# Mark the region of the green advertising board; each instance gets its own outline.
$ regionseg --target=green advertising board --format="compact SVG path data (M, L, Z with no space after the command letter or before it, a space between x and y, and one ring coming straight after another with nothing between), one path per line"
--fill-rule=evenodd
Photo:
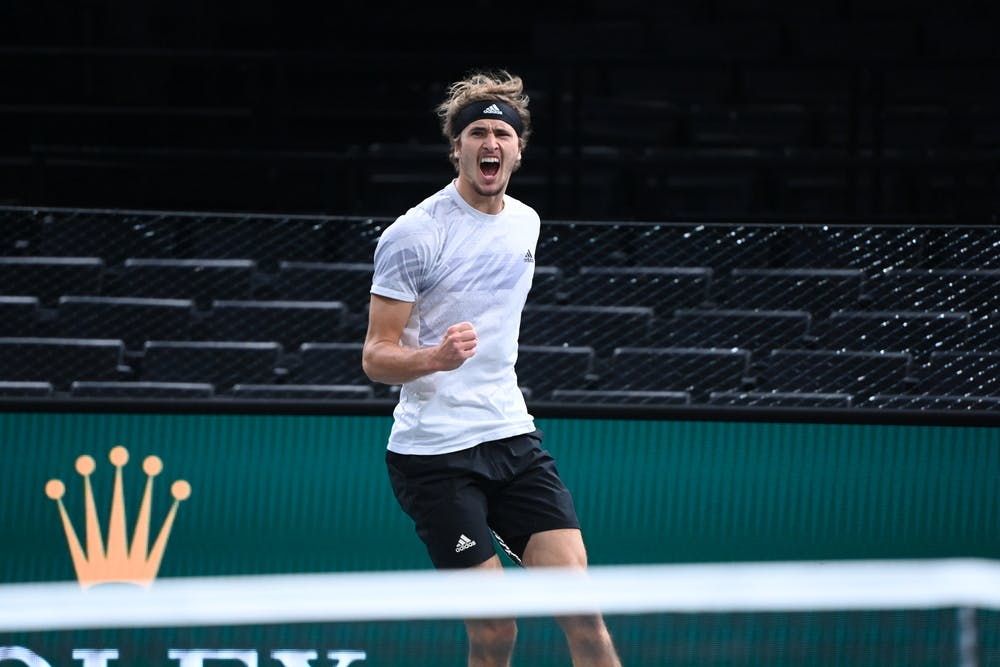
M391 418L384 415L13 411L0 413L0 437L6 461L0 470L0 584L79 580L81 596L128 566L131 557L111 542L147 539L151 554L162 534L158 567L141 569L137 578L181 577L420 569L431 567L407 517L399 510L386 478L383 455ZM592 564L964 557L1000 558L1000 427L654 419L592 419L551 417L536 420L577 502ZM16 633L0 633L0 665L122 665L241 665L463 665L464 635L460 622L395 622ZM569 664L554 623L535 618L524 624L519 642L540 647L546 657L529 664ZM663 655L650 650L650 637L623 627L625 664L664 664ZM102 526L103 569L95 566L94 544L85 537L88 517ZM114 528L117 510L124 510L126 534Z

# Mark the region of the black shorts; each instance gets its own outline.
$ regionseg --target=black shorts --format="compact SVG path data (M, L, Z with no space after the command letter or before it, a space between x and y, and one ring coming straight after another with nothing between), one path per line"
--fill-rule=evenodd
M406 455L387 451L386 460L391 484L402 509L414 520L416 531L426 545L433 564L440 569L471 567L483 563L496 553L495 541L518 564L529 539L533 533L554 529L580 528L570 492L560 478L553 457L541 447L541 431L531 433L483 443L467 449L441 455Z

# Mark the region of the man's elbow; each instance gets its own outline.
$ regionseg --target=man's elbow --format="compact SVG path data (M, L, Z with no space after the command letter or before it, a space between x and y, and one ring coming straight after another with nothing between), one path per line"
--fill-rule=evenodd
M363 350L362 357L362 369L365 375L373 382L381 382L374 359L370 350L367 345Z

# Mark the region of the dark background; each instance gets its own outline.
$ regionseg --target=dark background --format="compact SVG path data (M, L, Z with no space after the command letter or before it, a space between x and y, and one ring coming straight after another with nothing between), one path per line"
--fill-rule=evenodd
M0 2L0 205L300 213L370 216L394 216L448 181L452 173L433 111L447 84L473 68L505 67L524 76L531 98L536 133L509 191L534 205L548 219L629 220L898 220L958 224L995 222L1000 190L1000 60L997 47L1000 10L990 1L924 2L838 0L749 2L717 0L656 3L617 1L575 3L571 8L493 2L405 3L152 2L119 3L102 0L22 3Z

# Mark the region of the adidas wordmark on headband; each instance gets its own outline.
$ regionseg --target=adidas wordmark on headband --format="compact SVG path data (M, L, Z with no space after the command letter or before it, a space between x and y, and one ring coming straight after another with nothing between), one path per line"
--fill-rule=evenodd
M456 137L471 123L476 120L486 119L502 120L510 125L519 136L522 131L522 123L519 114L507 103L495 100L481 100L469 104L462 108L456 115L454 121L454 133Z

